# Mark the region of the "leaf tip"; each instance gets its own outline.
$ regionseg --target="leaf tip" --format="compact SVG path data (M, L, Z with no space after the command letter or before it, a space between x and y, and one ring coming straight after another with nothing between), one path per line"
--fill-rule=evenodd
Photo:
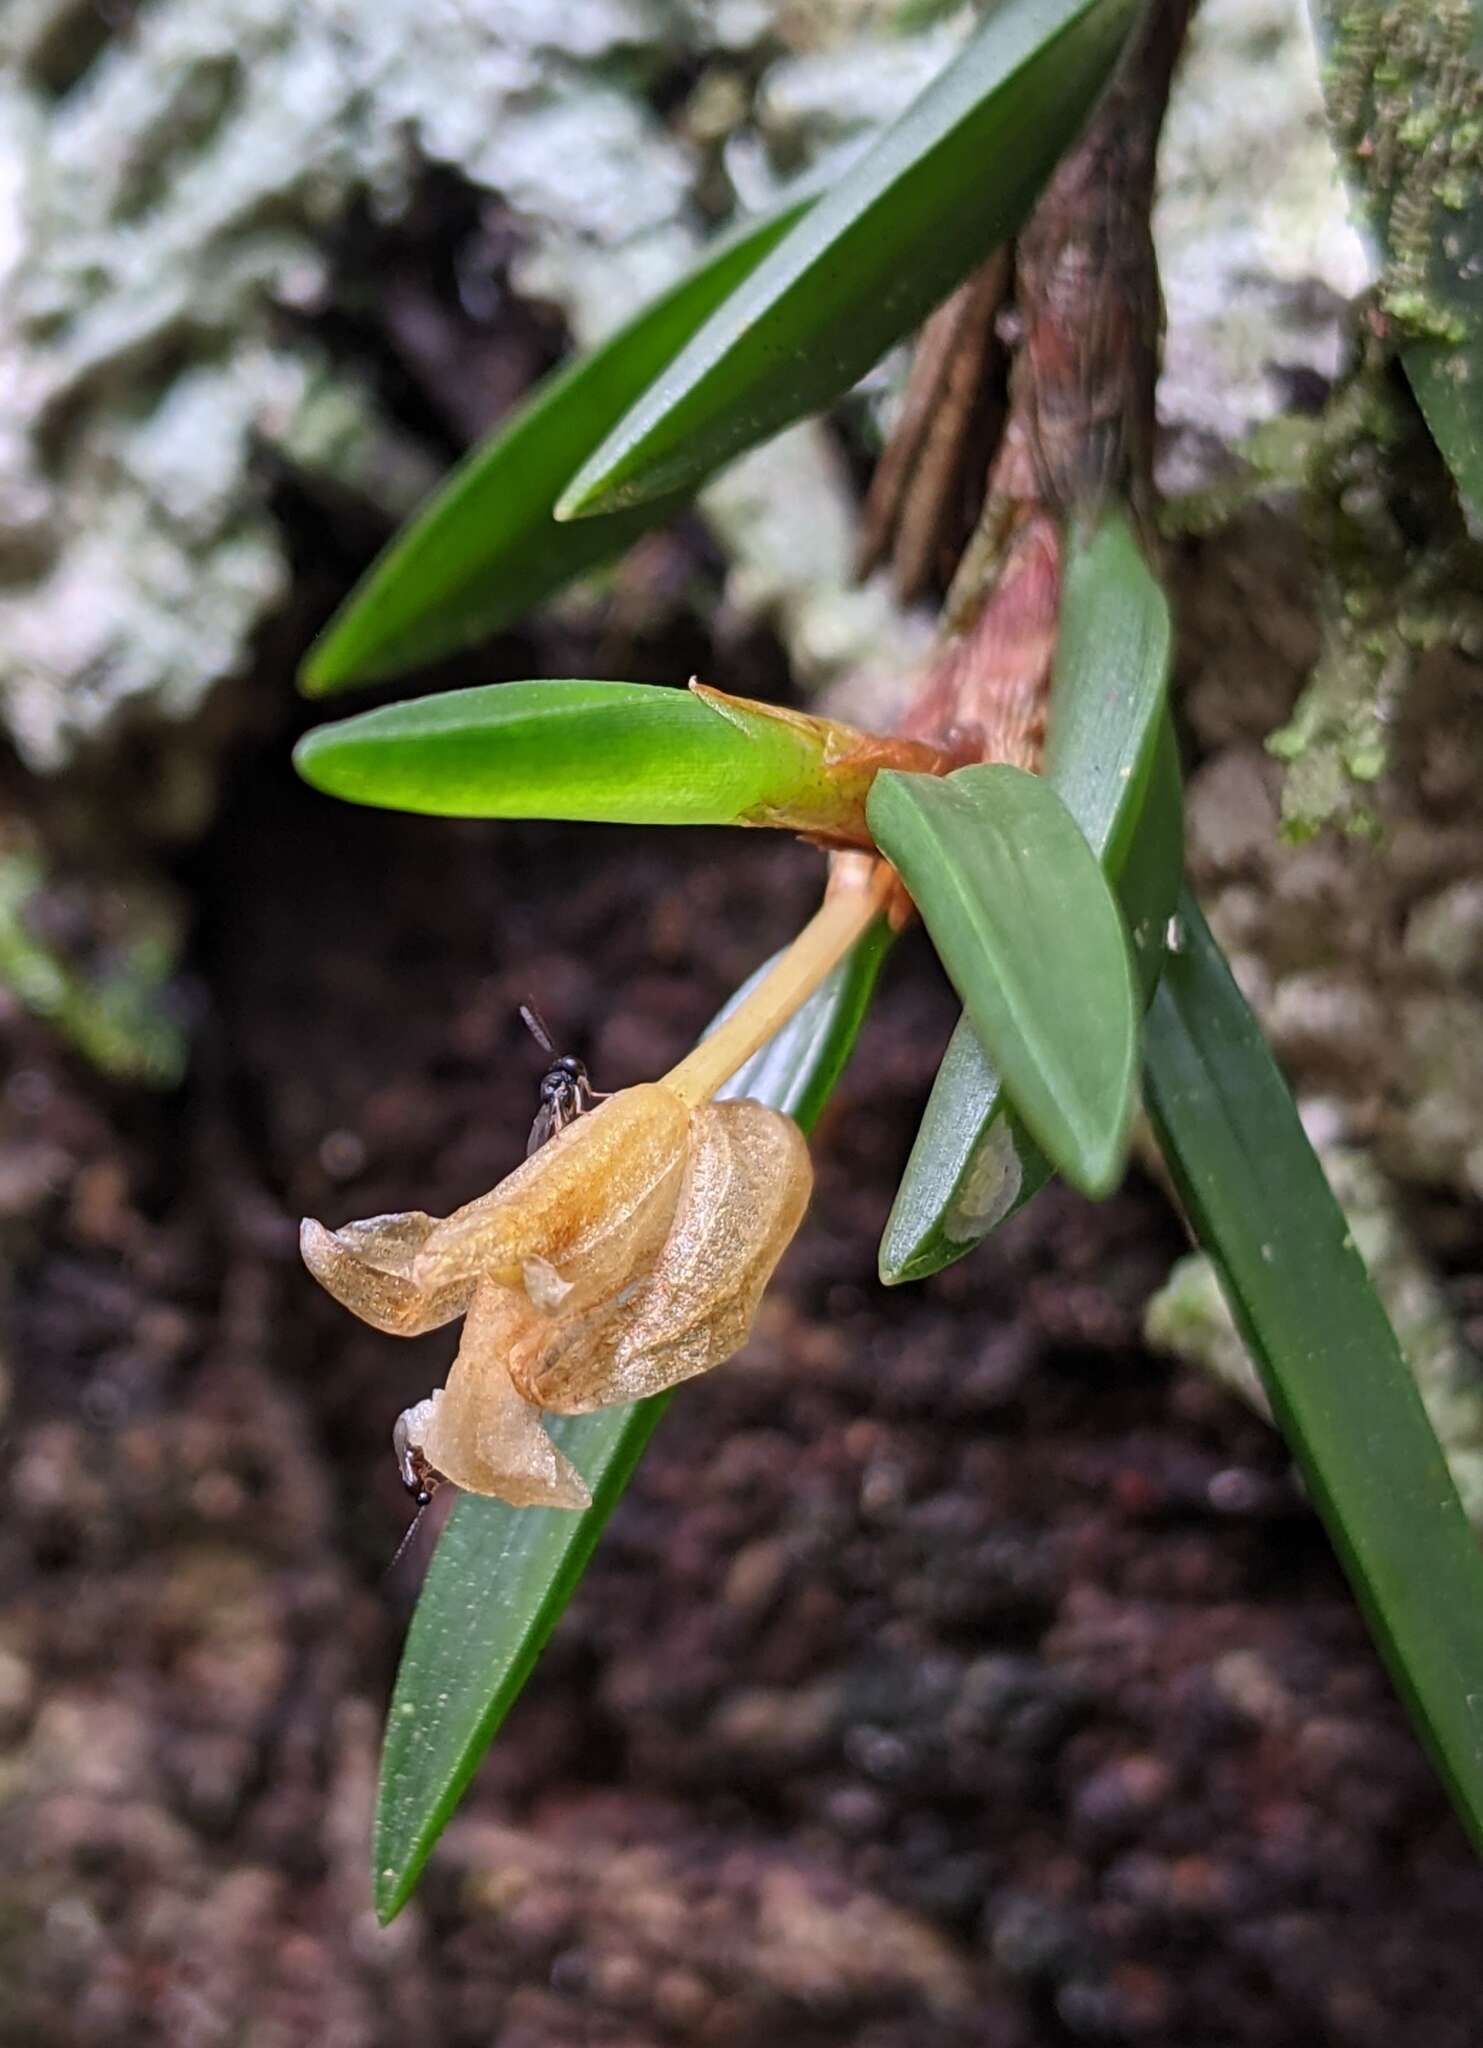
M332 773L326 773L333 755L333 727L318 727L300 737L292 750L292 764L301 780L322 793L334 795L338 793Z
M393 1864L375 1868L372 1877L372 1904L378 1926L382 1929L387 1929L399 1915L408 1902L415 1885L417 1872L408 1873Z
M313 644L299 665L295 679L298 692L306 698L318 698L329 694L347 680L345 672L335 659L335 650L332 639L322 637Z
M374 660L379 650L372 635L368 640L366 607L362 601L369 580L368 576L347 596L317 633L299 663L295 679L298 692L309 699L323 697L374 679Z
M552 509L552 518L557 524L566 525L618 509L622 501L612 494L604 479L590 475L588 466L581 469L557 499Z
M554 504L552 517L561 524L628 512L677 492L688 498L701 480L684 460L666 454L664 448L652 446L646 434L631 443L623 421L604 442L599 445L572 477Z
M895 1287L927 1277L934 1268L915 1247L904 1251L883 1239L878 1252L877 1273L880 1283L886 1287Z
M1083 1134L1074 1153L1066 1153L1058 1163L1062 1176L1082 1194L1094 1201L1106 1200L1120 1186L1126 1171L1131 1139L1132 1105L1130 1095L1116 1126L1090 1136Z
M394 1774L388 1778L386 1753L383 1748L376 1814L372 1833L370 1880L371 1902L378 1925L386 1929L400 1915L418 1889L432 1853L450 1813L436 1807L409 1833L407 1823L411 1815L399 1792Z

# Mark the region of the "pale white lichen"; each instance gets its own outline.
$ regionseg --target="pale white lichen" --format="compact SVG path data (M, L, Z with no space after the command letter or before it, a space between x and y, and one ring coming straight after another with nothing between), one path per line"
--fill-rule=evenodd
M190 718L214 684L247 666L257 627L284 599L288 568L259 457L265 448L363 493L397 520L434 477L431 460L386 418L372 390L305 335L330 281L329 246L356 207L389 222L404 212L427 167L441 166L512 210L524 242L516 285L565 309L578 344L597 339L688 263L702 232L696 196L711 167L643 91L656 67L781 47L773 77L786 102L788 68L881 23L867 0L712 7L699 0L590 0L565 12L522 0L471 10L452 0L364 0L330 9L284 0L156 0L113 36L103 15L65 0L21 0L0 11L0 715L33 767L58 768L125 716L138 724ZM716 525L741 572L733 597L769 610L798 649L804 674L823 681L873 647L889 663L899 620L880 594L851 591L845 479L817 429L802 430L789 454L717 488ZM914 89L910 44L882 41L861 65L877 81L872 111L894 111ZM833 128L811 113L789 143L796 161L859 132L861 87L842 78ZM807 550L778 550L781 510L792 510ZM757 169L761 133L745 110Z
M1372 266L1353 226L1326 125L1311 27L1303 0L1202 0L1175 83L1161 143L1154 230L1168 317L1158 408L1165 434L1160 477L1170 492L1203 486L1228 468L1231 454L1257 427L1288 410L1295 375L1332 380L1344 364L1348 345L1346 302L1367 283Z

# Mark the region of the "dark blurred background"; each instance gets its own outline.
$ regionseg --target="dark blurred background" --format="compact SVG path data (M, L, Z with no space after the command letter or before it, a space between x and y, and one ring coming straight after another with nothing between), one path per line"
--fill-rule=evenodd
M455 1207L521 1155L541 1060L515 1015L530 994L604 1088L659 1073L816 900L819 856L764 836L449 825L338 808L293 779L294 665L315 629L431 479L542 371L675 273L706 228L888 117L954 49L969 13L873 0L592 0L549 12L514 0L10 2L0 19L0 1272L6 1478L0 1565L0 2039L7 2048L400 2048L400 2043L1057 2048L1075 2041L1379 2048L1408 2023L1439 2048L1471 2045L1480 1877L1391 1693L1276 1437L1238 1396L1239 1352L1164 1196L1142 1176L1100 1208L1053 1188L971 1260L914 1289L881 1290L874 1249L955 1006L923 943L907 940L817 1138L818 1196L744 1356L674 1402L560 1630L403 1918L378 1932L366 1872L376 1745L416 1576L382 1577L408 1513L389 1455L391 1418L443 1375L450 1334L398 1345L337 1311L296 1263L296 1219ZM1483 1181L1483 837L1469 815L1480 737L1438 684L1388 803L1399 851L1277 845L1275 768L1260 747L1316 657L1316 582L1292 506L1274 485L1178 543L1193 868L1363 1226L1411 1348L1447 1385L1454 1466L1479 1495L1477 1201ZM1295 3L1211 0L1172 117L1158 222L1170 310L1164 468L1171 494L1214 491L1243 435L1312 405L1338 371L1355 260L1322 134L1308 33ZM891 364L830 423L799 429L709 488L697 515L522 631L438 673L440 685L549 673L685 679L878 717L931 628L849 577L857 505L902 368Z

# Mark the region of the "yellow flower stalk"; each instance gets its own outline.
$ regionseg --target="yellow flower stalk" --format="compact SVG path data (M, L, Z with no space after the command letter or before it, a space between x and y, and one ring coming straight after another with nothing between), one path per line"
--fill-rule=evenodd
M624 1089L570 1123L490 1191L442 1220L414 1211L355 1222L333 1231L308 1218L300 1231L307 1267L336 1299L379 1330L410 1336L464 1317L461 1343L445 1386L403 1413L395 1437L403 1478L423 1498L442 1480L519 1505L581 1509L591 1499L582 1478L555 1447L540 1420L541 1411L572 1414L647 1398L726 1361L745 1343L765 1286L802 1219L813 1175L804 1139L791 1119L755 1100L714 1101L715 1092L797 1011L891 899L896 887L890 868L863 855L837 856L824 904L744 1004L661 1080Z

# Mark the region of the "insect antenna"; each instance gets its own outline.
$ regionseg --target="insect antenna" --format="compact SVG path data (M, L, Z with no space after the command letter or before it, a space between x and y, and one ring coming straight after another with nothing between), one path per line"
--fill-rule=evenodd
M550 1033L540 1013L532 1003L521 1003L519 1007L519 1014L523 1022L543 1051L550 1057L555 1057L555 1045Z
M426 1499L418 1508L399 1543L393 1556L381 1575L381 1582L383 1586L389 1581L409 1549L418 1532L431 1501Z

